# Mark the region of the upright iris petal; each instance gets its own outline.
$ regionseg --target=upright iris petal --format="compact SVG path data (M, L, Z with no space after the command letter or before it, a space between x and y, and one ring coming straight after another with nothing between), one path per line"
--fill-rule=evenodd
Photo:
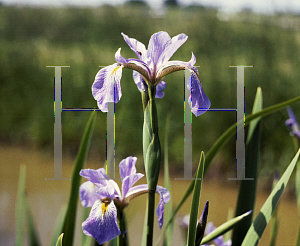
M117 103L120 99L122 94L121 92L120 81L122 74L122 68L128 68L133 70L133 78L139 90L147 93L149 85L156 86L156 98L161 98L165 96L163 91L166 87L166 83L163 80L165 76L176 71L187 69L192 71L191 79L195 83L189 88L192 92L191 107L193 113L197 116L203 114L210 106L210 102L208 98L204 93L199 77L198 72L194 65L196 61L194 54L192 54L192 58L189 62L175 61L168 61L181 45L189 38L183 33L171 38L168 33L162 31L153 34L149 41L148 48L146 49L145 45L133 38L129 38L126 34L122 33L123 38L129 46L135 53L139 59L126 59L120 54L120 47L115 55L116 63L100 70L96 76L92 89L93 95L98 104L98 106L103 112L107 112L107 102L113 102Z

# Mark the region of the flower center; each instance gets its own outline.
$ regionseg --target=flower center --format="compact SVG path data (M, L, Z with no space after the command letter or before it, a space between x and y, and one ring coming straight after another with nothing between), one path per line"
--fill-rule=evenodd
M104 215L107 210L109 203L110 205L111 200L112 199L108 197L101 200L101 203L102 201L101 208L103 213L103 217Z

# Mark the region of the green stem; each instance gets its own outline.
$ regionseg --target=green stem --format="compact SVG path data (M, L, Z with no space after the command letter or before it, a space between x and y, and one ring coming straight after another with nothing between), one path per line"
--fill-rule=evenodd
M155 198L155 194L160 168L161 154L161 150L159 138L158 133L158 126L157 111L155 101L155 86L149 86L148 91L148 100L144 112L144 117L143 140L143 151L145 167L147 179L148 189L148 200L147 223L147 229L146 246L152 246L153 240L153 226L154 220ZM141 96L144 98L145 94Z
M153 244L153 232L154 218L155 200L155 191L151 190L151 192L149 189L148 196L148 211L147 228L147 246L152 246Z
M122 209L119 213L118 211L118 220L119 226L121 233L118 238L118 246L124 246L124 236L125 238L124 231L125 229L124 224L124 220L123 213Z

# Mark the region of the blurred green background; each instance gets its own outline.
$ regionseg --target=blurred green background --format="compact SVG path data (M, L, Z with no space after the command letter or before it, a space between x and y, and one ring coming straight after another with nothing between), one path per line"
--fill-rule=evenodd
M263 88L264 108L299 95L300 68L300 16L280 13L268 16L258 15L246 10L228 17L215 9L198 6L180 7L170 7L161 12L154 11L145 5L126 4L115 7L106 5L96 8L37 8L0 6L0 130L0 140L3 144L18 145L53 153L54 129L54 108L53 104L54 76L54 69L45 67L51 65L70 65L71 67L62 69L62 108L93 108L98 107L91 93L91 87L100 65L109 65L115 62L114 55L118 48L122 48L122 55L127 58L135 56L121 36L121 31L147 45L152 34L158 31L167 31L171 37L181 33L188 34L188 41L173 55L172 60L188 61L191 57L191 51L195 54L204 91L211 101L211 108L236 108L236 69L227 67L231 65L253 65L254 67L245 69L245 105L246 115L250 115L257 86ZM116 106L116 141L116 163L128 156L142 156L142 131L143 117L140 93L133 82L132 71L124 69L121 83L123 96ZM184 120L183 116L184 72L178 72L164 78L167 83L164 98L157 100L159 118L160 136L164 137L166 117L170 113L171 119L169 142L171 167L176 171L182 171L183 167ZM263 119L261 167L267 177L274 169L285 170L279 165L288 163L294 152L292 142L284 123L287 118L287 110L283 110ZM220 135L236 120L236 112L208 112L199 117L193 116L193 157L195 168L202 150L207 152ZM75 155L90 112L62 112L63 155ZM99 111L91 148L91 155L105 161L106 114ZM222 174L226 171L235 174L235 138L233 137L222 149L215 161L214 171ZM300 105L296 104L293 108L299 119Z

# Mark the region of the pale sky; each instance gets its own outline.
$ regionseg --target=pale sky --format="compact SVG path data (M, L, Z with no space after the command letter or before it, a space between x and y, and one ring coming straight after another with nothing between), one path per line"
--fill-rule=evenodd
M197 4L198 3L204 6L213 6L225 11L229 12L233 12L238 11L244 8L249 8L256 12L261 13L267 13L269 14L278 11L300 13L300 0L178 0L179 3L186 6L193 3ZM54 6L62 6L66 5L81 6L98 6L102 4L111 4L115 5L124 3L126 0L0 0L3 4L20 4L39 5L43 6L47 5ZM163 0L145 0L149 5L154 8L159 8L163 5Z

